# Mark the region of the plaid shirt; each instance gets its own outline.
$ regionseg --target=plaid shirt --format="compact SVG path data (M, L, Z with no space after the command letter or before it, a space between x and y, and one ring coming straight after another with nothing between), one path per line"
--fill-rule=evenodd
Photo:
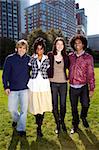
M33 59L32 57L29 63L29 67L30 65L32 67L32 71L31 78L34 79L37 77L39 71L40 71L43 78L43 79L47 79L48 78L47 69L50 67L49 62L49 58L48 60L44 54L41 62L40 69L37 62L37 56L36 59L34 55Z

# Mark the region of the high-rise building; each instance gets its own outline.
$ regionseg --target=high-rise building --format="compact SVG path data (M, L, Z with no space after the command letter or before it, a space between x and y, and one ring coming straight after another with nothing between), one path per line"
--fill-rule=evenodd
M16 41L19 39L19 35L21 31L21 27L20 14L20 4L18 0L0 0L0 37L5 37L10 38Z
M95 51L98 51L99 53L99 34L95 34L97 35L89 35L88 38L88 44L89 48L90 48Z
M77 28L76 29L77 33L81 33L82 34L87 35L87 16L85 14L85 9L84 8L80 9L79 10L79 5L77 2L76 7L76 14L77 24Z
M25 33L25 8L30 6L30 0L20 0L20 10L21 14L20 12L21 16L21 33Z
M25 9L25 14L26 26L25 24L26 32L28 33L32 31L32 29L40 28L44 31L46 31L52 28L57 29L61 29L64 34L64 36L69 38L70 37L76 33L76 15L75 4L75 0L41 0L40 2L29 7Z

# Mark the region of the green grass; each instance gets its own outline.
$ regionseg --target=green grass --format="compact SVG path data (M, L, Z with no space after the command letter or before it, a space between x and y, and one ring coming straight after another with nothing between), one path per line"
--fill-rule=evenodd
M99 146L98 139L99 141L99 68L95 68L96 87L94 95L90 103L90 107L88 115L88 120L91 128L90 131L84 130L86 129L82 126L82 122L81 121L79 126L80 128L79 133L75 133L75 134L71 136L70 134L71 122L72 117L71 116L71 111L69 99L68 95L67 102L67 111L65 119L65 121L67 128L67 134L61 133L58 138L57 136L54 132L55 127L55 123L54 118L52 113L46 113L45 116L43 124L42 129L44 135L42 139L37 139L36 136L36 126L34 116L28 113L26 130L27 132L27 138L22 137L22 138L19 137L15 131L14 134L11 125L12 122L10 114L8 111L7 101L8 103L7 97L4 92L2 85L1 77L2 71L0 71L0 150L26 150L74 150L98 150ZM80 108L80 103L79 105L79 110Z

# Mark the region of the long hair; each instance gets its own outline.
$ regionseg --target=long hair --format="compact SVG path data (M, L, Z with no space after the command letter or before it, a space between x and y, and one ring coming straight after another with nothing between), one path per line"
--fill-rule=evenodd
M66 47L64 39L61 37L57 37L54 42L53 45L53 46L52 50L54 55L57 55L56 43L59 41L62 41L64 46L63 50L61 52L62 56L66 55Z

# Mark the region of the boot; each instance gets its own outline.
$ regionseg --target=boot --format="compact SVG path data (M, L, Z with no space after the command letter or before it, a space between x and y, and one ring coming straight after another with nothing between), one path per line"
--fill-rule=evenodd
M41 126L38 126L37 129L37 136L38 138L43 136L41 129Z
M89 126L88 122L86 118L82 118L82 122L85 128L89 128Z

